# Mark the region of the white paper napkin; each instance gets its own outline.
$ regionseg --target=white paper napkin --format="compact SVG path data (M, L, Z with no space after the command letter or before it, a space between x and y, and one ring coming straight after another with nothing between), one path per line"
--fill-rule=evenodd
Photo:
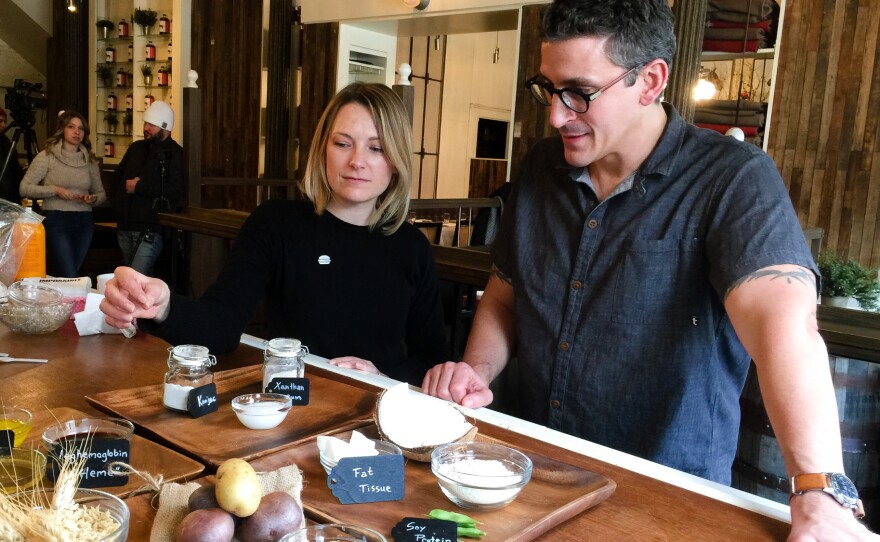
M99 305L104 296L100 294L92 293L88 293L86 298L84 310L74 315L75 324L80 336L92 335L101 333L108 334L122 334L130 338L134 336L136 331L133 325L128 328L123 330L110 326L105 322L104 315L100 310Z

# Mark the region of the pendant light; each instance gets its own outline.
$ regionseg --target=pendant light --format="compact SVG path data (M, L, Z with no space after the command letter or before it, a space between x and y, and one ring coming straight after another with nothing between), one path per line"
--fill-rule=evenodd
M493 55L493 64L497 64L499 60L500 56L499 41L499 34L496 30L496 44Z
M75 13L77 10L76 0L68 0L67 5L67 10L72 13Z

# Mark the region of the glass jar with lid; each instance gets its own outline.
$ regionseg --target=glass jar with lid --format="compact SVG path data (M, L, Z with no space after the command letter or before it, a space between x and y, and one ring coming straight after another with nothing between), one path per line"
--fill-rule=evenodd
M169 356L167 362L169 368L164 379L164 387L163 402L166 407L176 411L187 412L187 401L189 394L193 389L209 384L213 382L213 374L210 367L216 364L216 356L210 355L207 347L195 345L179 345L169 349Z
M263 390L265 390L273 378L304 378L304 358L308 353L308 348L302 344L299 340L291 338L275 338L264 343Z

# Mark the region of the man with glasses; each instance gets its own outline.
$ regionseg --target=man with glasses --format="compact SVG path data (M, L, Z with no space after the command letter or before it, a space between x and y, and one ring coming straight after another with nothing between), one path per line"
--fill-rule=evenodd
M555 0L543 13L540 73L525 84L537 101L548 107L549 121L560 133L536 144L519 170L492 254L495 269L483 296L462 361L434 367L423 380L423 391L473 408L488 405L493 397L488 387L513 355L518 358L518 416L721 483L729 483L739 427L739 398L751 360L755 360L767 408L797 494L792 500L793 533L826 540L869 535L855 519L860 504L850 489L824 485L844 481L836 405L826 351L816 325L817 270L774 162L760 149L684 123L673 107L661 102L675 48L672 14L666 0Z

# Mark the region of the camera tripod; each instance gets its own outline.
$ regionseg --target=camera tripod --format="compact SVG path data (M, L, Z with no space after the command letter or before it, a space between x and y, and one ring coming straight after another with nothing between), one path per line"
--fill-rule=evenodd
M6 128L3 132L4 136L10 129L14 129L9 150L4 158L2 168L0 168L0 180L5 175L9 162L13 159L19 140L24 136L24 146L27 158L27 163L30 164L34 158L39 152L36 135L33 129L33 123L29 123L22 124L17 120L13 120Z

